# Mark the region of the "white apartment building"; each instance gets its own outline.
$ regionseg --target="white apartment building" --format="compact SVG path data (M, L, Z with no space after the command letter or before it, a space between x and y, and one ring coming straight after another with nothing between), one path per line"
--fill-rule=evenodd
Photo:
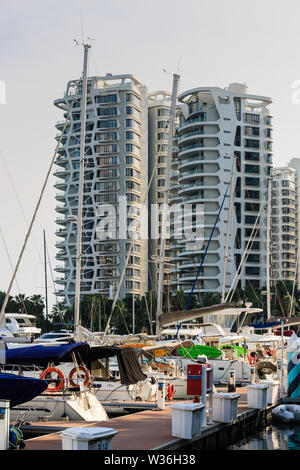
M261 216L252 244L248 246L248 256L243 264L239 286L243 287L250 282L254 288L261 288L266 285L266 236L267 230L266 211L268 195L268 181L271 177L272 161L272 120L268 107L271 103L271 98L248 94L246 85L232 84L227 88L207 87L194 88L179 95L180 121L174 142L170 200L176 210L171 219L172 249L171 262L177 263L173 273L172 283L175 288L180 288L189 294L228 186L230 182L234 163L236 167L236 179L233 198L233 210L229 244L229 259L226 278L226 292L229 289L253 231L260 209L263 204ZM226 238L228 222L229 191L213 235L194 293L211 292L222 292ZM191 219L191 228L196 229L198 224L202 225L203 238L201 246L197 251L191 250L185 238L177 239L175 226L178 221L178 208L185 205L189 204L188 215ZM199 207L203 212L203 220L198 222L196 216Z
M135 238L119 297L123 298L127 294L143 295L148 289L148 247L147 234L143 237L139 223L140 205L145 203L148 177L148 133L147 88L132 75L109 75L88 78L84 192L83 219L83 255L81 289L82 295L93 294L113 295L120 279L128 251L132 241L129 235L136 231ZM62 98L55 100L55 106L61 109L68 120L64 133L56 162L57 168L55 175L59 178L55 186L58 191L56 198L59 203L55 209L59 215L56 221L59 227L56 233L59 239L56 245L58 249L57 260L64 263L55 270L63 275L56 281L61 287L59 293L68 305L74 302L75 286L76 248L77 230L75 217L78 211L78 195L81 118L81 86L77 87L78 79L68 82L66 92ZM99 224L103 228L108 213L104 209L107 204L116 214L115 230L108 230L106 239L99 237ZM125 217L120 208L120 196L126 197L128 224L135 228L123 235ZM60 121L56 126L60 132L57 137L59 140L65 121ZM73 110L68 118L71 105Z
M296 213L296 169L289 167L279 167L272 170L272 190L271 235L272 248L271 251L271 277L274 281L281 280L287 280L294 281L296 268L296 253L297 249L296 226L297 222Z

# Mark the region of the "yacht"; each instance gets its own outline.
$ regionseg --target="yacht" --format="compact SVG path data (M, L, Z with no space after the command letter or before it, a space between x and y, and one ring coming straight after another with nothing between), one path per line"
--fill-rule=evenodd
M36 316L22 313L5 313L5 327L0 328L0 337L3 341L11 343L31 343L35 337L41 334L41 329L36 327Z

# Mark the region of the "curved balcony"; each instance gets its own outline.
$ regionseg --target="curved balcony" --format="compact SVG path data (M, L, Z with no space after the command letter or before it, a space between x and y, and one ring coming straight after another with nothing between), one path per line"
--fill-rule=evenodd
M178 140L178 144L182 145L183 144L187 142L192 141L199 138L204 140L209 138L212 139L218 140L220 144L220 141L218 137L217 138L217 133L210 133L202 131L201 132L197 131L199 132L191 132L182 134L182 135Z
M211 184L204 182L194 181L194 182L187 184L182 185L181 189L178 190L178 195L182 196L198 189L204 190L203 189L211 190L215 190L217 193L216 197L218 197L219 193L218 187L218 183L211 183ZM199 199L206 199L205 194L201 195L201 193Z

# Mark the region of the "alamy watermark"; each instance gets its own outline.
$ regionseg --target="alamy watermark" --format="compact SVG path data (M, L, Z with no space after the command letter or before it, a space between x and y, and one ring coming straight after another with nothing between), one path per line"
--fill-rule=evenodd
M147 206L141 204L129 205L126 196L120 196L118 204L100 204L97 208L96 212L97 220L97 226L96 231L97 239L101 241L117 239L122 240L145 240L149 239L153 240L168 239L180 240L189 251L196 251L202 249L204 241L204 204L176 204L171 206L167 205L151 204L150 213ZM151 229L149 232L149 219Z

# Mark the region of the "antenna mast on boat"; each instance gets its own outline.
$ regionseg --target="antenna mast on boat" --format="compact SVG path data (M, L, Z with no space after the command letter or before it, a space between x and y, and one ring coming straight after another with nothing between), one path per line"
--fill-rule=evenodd
M166 173L164 193L163 206L161 229L160 251L159 268L158 290L157 301L156 324L156 334L158 335L160 330L159 323L159 317L162 313L163 290L164 274L165 241L166 232L167 224L167 208L169 193L169 187L172 152L173 139L175 115L176 110L177 98L177 93L178 85L180 77L178 74L173 74L173 80L172 99L171 104L169 126L168 145L168 149L166 167Z
M78 197L77 231L77 241L76 264L75 296L74 309L74 332L76 337L78 330L80 319L80 303L81 281L82 246L82 234L83 212L84 177L85 155L85 145L86 123L87 92L88 70L88 52L91 45L83 43L84 51L84 57L82 81L81 117L81 130L80 153L80 163Z

